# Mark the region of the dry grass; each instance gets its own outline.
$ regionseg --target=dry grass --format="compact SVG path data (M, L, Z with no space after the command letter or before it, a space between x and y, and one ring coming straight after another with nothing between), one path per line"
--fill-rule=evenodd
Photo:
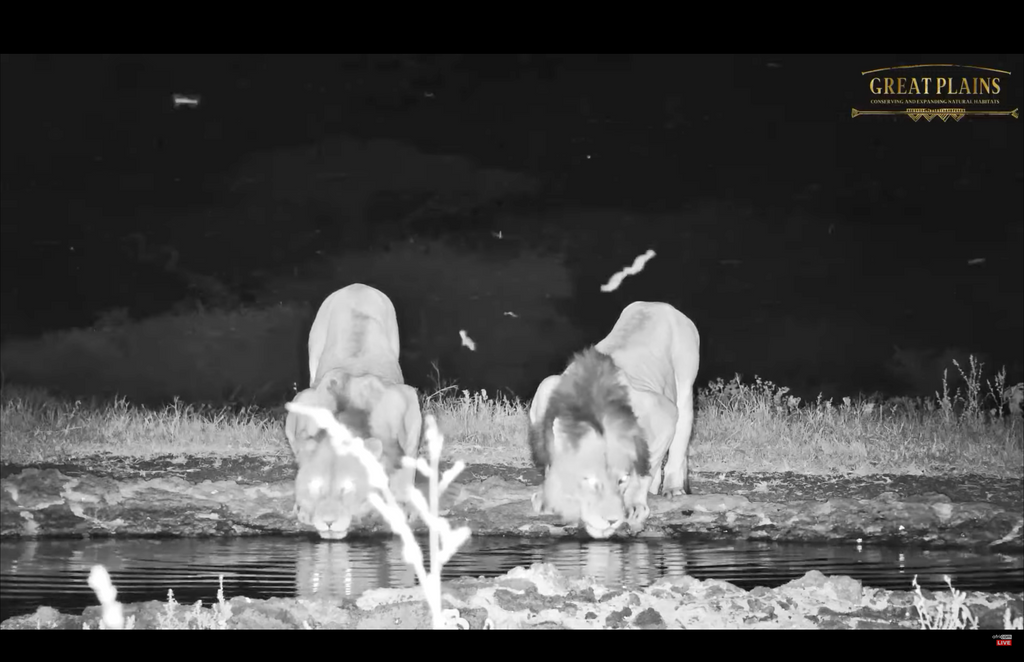
M717 380L701 391L696 437L693 444L692 467L704 471L789 471L814 474L830 473L849 474L895 473L928 475L971 472L1003 477L1024 476L1024 426L1019 412L1008 412L999 375L987 391L980 387L980 366L976 366L965 376L966 390L939 394L934 398L845 398L837 405L826 399L806 404L788 394L788 389L757 378L753 384L743 384L738 377L729 382Z
M691 445L691 466L698 471L793 472L811 474L870 474L883 473L936 475L968 472L1016 479L1024 475L1024 423L1005 386L1005 372L997 373L992 381L983 378L981 365L972 360L968 370L959 370L965 388L950 392L945 378L936 381L942 390L933 398L845 398L837 404L821 398L808 404L788 394L788 389L759 378L745 385L738 376L731 381L717 380L699 391L695 437ZM438 380L434 394L424 400L424 411L432 411L449 438L449 451L468 462L529 466L530 458L527 442L528 404L497 394L493 397L482 391L474 394Z
M208 408L177 403L156 409L131 406L122 398L108 405L89 405L52 398L44 390L4 386L0 408L0 461L20 464L67 461L98 454L143 458L164 455L243 455L288 454L281 426L273 416L254 408L238 410Z
M445 446L451 456L461 458L472 463L501 464L519 467L530 466L531 460L527 443L528 405L498 393L493 396L482 390L474 394L464 390L460 394L447 397L435 396L426 402L424 409L433 413L449 440Z
M812 474L864 474L885 473L929 475L971 473L1017 478L1024 476L1024 423L1007 398L1003 373L984 381L980 365L974 363L961 373L966 387L951 393L945 386L934 398L845 398L838 404L828 400L804 403L773 383L757 378L751 383L717 380L699 392L695 437L691 446L691 467L697 471L794 472ZM120 399L108 406L90 406L53 399L40 390L4 387L0 412L0 460L21 464L46 461L62 461L102 453L134 457L165 455L288 455L280 418L258 409L221 409L175 404L155 409L130 406ZM521 467L530 465L527 437L527 403L499 394L472 393L438 381L436 389L421 400L424 413L433 414L446 437L446 459Z

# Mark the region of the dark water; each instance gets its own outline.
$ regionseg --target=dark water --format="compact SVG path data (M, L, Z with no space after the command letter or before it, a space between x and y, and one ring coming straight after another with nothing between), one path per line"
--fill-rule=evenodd
M122 603L166 599L169 588L180 603L215 602L219 575L223 573L225 596L313 598L339 600L377 587L410 587L416 584L414 572L402 562L400 542L396 539L382 541L320 542L300 538L262 538L87 541L0 542L0 619L31 612L43 604L73 613L98 603L86 580L93 564L103 564L110 573ZM717 578L748 589L758 586L775 587L815 569L827 575L850 575L868 586L909 591L915 573L921 586L934 590L948 589L942 576L949 575L956 589L1024 592L1024 558L1020 555L980 555L959 551L934 551L856 546L779 544L756 542L705 542L649 541L606 542L474 537L444 568L444 578L494 576L537 562L551 562L568 575L590 575L612 585L645 586L663 577Z

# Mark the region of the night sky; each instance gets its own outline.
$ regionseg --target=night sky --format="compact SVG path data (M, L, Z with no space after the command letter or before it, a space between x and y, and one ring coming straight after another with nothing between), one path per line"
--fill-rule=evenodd
M907 64L954 63L1005 70L1000 108L1023 108L1024 55L914 55L557 56L535 55L248 56L2 55L0 104L2 168L2 339L95 324L108 311L121 309L124 322L176 311L294 303L313 305L348 282L331 282L321 265L357 254L408 267L385 291L398 305L406 380L425 389L430 361L439 361L445 376L469 387L504 388L528 398L540 379L565 365L571 351L602 339L624 306L633 300L666 300L693 318L702 335L701 381L755 373L802 393L919 392L921 380L907 364L924 371L953 350L980 354L1019 382L1023 369L1024 148L1021 119L1003 116L913 122L906 117L851 117L851 107L868 108L864 70ZM541 292L532 255L563 254L569 292ZM610 276L649 248L658 255L612 294L598 289ZM486 342L490 326L526 324L513 340ZM437 255L439 241L495 270ZM459 342L460 327L479 341L472 354ZM174 94L195 95L197 107L175 106ZM305 359L294 343L285 347L299 371ZM473 282L482 294L450 301ZM442 167L415 154L455 157ZM419 258L384 258L404 249Z

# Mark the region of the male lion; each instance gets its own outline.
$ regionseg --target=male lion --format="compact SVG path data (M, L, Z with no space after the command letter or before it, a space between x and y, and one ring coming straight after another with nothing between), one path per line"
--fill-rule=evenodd
M399 361L399 340L395 309L387 295L364 284L353 284L333 293L322 303L311 328L308 343L311 387L297 394L292 402L327 408L356 436L363 438L368 449L382 462L390 478L392 489L400 500L413 487L415 471L401 467L402 456L417 457L422 421L416 390L405 384ZM298 521L315 527L323 539L344 539L353 519L373 510L366 497L370 489L366 471L352 454L337 454L328 436L309 416L288 412L284 429L298 466L295 487Z
M693 423L693 388L699 365L699 333L691 320L669 304L656 302L633 302L624 309L609 335L597 344L577 354L562 375L552 375L541 382L530 408L530 445L534 462L544 473L543 487L533 498L535 510L553 512L565 518L583 522L588 533L595 538L608 538L626 522L635 531L641 530L650 513L647 496L661 488L662 464L665 460L664 489L665 493L690 493L687 454Z

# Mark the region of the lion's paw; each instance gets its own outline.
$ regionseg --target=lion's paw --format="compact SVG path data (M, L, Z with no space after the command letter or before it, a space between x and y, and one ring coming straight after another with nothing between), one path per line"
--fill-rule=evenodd
M685 472L670 472L665 474L665 480L662 486L662 494L670 497L687 495L690 493L689 482L686 478Z
M638 532L643 529L646 521L649 517L651 513L650 508L647 504L641 503L633 507L627 519L627 523L632 532Z

